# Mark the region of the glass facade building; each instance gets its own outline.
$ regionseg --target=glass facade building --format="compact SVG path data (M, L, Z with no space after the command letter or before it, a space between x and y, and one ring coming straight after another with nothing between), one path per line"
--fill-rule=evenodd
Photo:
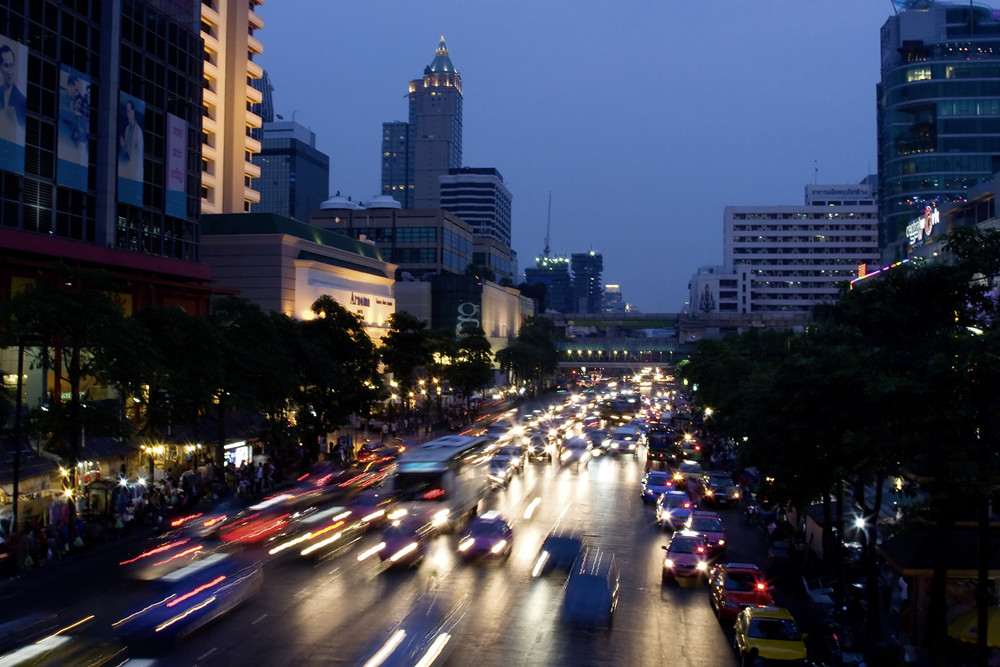
M260 202L254 205L255 212L270 213L303 221L308 220L309 213L318 209L328 196L329 173L329 157L315 148L315 133L296 123L286 122L264 123L261 153L254 156L254 163L260 166L260 177L257 181L257 188L260 194Z
M906 258L913 251L905 232L908 224L948 202L963 201L967 189L1000 173L1000 19L994 11L982 6L929 4L923 8L909 8L890 17L881 29L881 80L878 86L879 243L883 264Z
M0 4L0 49L7 48L15 59L16 85L23 93L23 104L11 132L0 126L0 229L15 230L155 257L198 262L200 202L200 147L202 128L202 48L198 23L198 3L194 0L165 2L133 0L8 0ZM131 137L131 158L124 156L125 136Z

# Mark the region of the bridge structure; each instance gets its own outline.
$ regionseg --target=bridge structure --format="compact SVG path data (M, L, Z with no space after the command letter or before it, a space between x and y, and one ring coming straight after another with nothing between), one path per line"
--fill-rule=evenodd
M643 313L546 314L553 322L561 339L555 344L561 356L559 367L566 369L599 368L629 371L649 366L664 368L670 367L692 354L699 340L720 338L729 333L738 333L751 329L776 328L786 330L802 330L808 321L808 314L776 313L691 314L685 313L647 314Z

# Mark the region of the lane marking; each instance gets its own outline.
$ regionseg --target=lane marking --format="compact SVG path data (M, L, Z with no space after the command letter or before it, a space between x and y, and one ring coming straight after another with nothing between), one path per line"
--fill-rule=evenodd
M214 647L196 659L200 662L204 660L210 656L218 650L217 647Z
M265 613L251 623L252 626L257 624L269 615Z

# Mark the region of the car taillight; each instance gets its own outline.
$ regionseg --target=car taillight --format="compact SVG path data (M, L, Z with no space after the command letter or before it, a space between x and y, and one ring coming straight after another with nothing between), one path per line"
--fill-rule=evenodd
M684 508L687 509L689 509L691 506L690 502L685 502L684 504Z
M757 589L760 591L762 591L766 589L766 585L764 583L758 582L757 585Z
M700 546L697 547L697 552L700 553L704 553L705 550L704 547Z

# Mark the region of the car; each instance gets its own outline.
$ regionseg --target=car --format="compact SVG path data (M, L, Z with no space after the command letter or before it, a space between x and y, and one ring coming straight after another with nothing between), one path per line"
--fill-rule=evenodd
M673 535L667 545L661 546L666 552L663 563L662 572L662 582L688 580L699 580L707 574L708 568L707 544L705 539L701 534L689 531L677 531Z
M459 556L464 560L495 558L508 558L512 550L513 531L509 523L498 511L488 511L472 520L468 528L458 541L458 548Z
M724 556L726 551L726 533L720 515L714 511L694 510L690 514L684 525L684 530L700 533L705 537L707 544L709 557L713 559Z
M711 606L720 619L734 620L742 608L749 606L774 606L770 587L762 571L756 565L747 563L718 563L711 567L708 578Z
M808 655L804 640L805 636L801 634L791 613L786 608L749 606L744 608L738 613L734 626L734 647L743 665L756 665L758 661L775 662L784 662L805 664Z
M505 445L498 450L498 454L508 456L512 460L516 474L523 472L528 457L526 448L519 445Z
M675 481L679 482L688 480L692 480L697 483L699 487L704 473L700 464L696 461L688 459L684 459L675 467L673 475Z
M630 454L637 456L638 447L641 443L642 439L642 435L638 428L632 425L624 425L616 428L611 435L609 447L609 453L615 453Z
M590 429L584 431L583 436L590 440L594 448L605 452L609 450L610 446L610 434L607 430L599 429Z
M489 461L488 479L493 487L506 487L512 479L515 473L515 468L513 460L508 455L496 454Z
M369 488L361 491L348 500L347 506L360 520L365 530L381 529L393 520L405 514L405 510L400 509L396 498L394 494L379 488Z
M246 558L241 554L216 553L164 575L146 587L133 612L111 624L112 633L132 645L160 645L177 640L231 611L260 591L263 577L263 567L260 561Z
M389 524L383 531L379 545L378 553L381 561L391 567L413 567L419 563L425 555L429 541L435 533L433 525L415 517L404 517Z
M679 490L667 490L656 499L656 517L657 523L661 529L679 530L686 521L692 510L693 504L686 492Z
M578 470L581 466L586 467L592 457L593 447L590 441L582 436L574 436L564 442L562 448L560 455L560 463L563 465L570 465L575 464Z
M740 489L734 482L731 475L727 472L723 471L709 470L704 473L702 480L702 497L705 503L717 506L731 507L737 504L740 498Z
M562 621L568 624L587 627L611 627L619 596L620 580L619 568L614 554L604 549L592 548L586 550L575 563L565 586L562 608Z
M649 471L643 478L641 485L641 497L644 502L654 502L665 492L674 488L672 476L668 473L663 471Z
M548 434L540 432L535 432L530 435L528 441L527 450L529 457L533 460L542 460L551 462L553 459L553 453L554 447L550 444Z
M540 548L531 573L533 577L539 577L556 570L568 573L578 559L584 552L587 546L586 540L580 535L573 531L554 531L547 535Z
M361 516L356 515L345 506L328 506L323 508L313 507L292 515L292 521L280 532L267 538L265 544L269 556L279 558L306 558L312 560L319 560L344 553L363 536L365 526Z

